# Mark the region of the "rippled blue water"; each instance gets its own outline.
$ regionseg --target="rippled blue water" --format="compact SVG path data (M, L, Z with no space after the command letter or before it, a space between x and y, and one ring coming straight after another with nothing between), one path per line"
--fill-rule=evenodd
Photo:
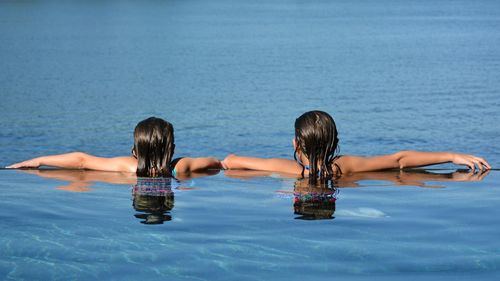
M178 280L292 280L311 276L315 279L349 278L396 279L454 280L458 278L493 280L500 270L500 244L498 240L500 217L497 210L500 203L499 173L492 173L481 182L447 182L444 189L423 188L414 186L395 186L389 181L371 180L361 181L362 188L341 188L337 196L334 219L312 221L295 219L293 198L294 180L277 178L232 179L221 175L194 179L180 184L183 188L171 188L175 198L170 200L174 207L164 213L168 218L163 224L151 225L140 223L145 221L133 200L132 185L99 183L89 186L88 192L82 193L63 191L70 189L65 181L49 179L14 171L1 171L1 202L0 271L5 279L42 280L96 280L159 280L163 278ZM444 183L428 182L429 186Z
M500 166L500 48L500 4L496 1L242 1L218 0L204 1L1 1L0 11L0 166L38 155L79 150L103 156L125 155L131 150L133 126L140 120L153 115L172 121L176 130L176 156L222 156L232 152L260 156L290 157L294 119L306 110L321 109L332 113L339 126L342 154L374 155L404 149L462 151L485 156L495 168ZM72 193L55 189L59 182L12 171L0 171L1 250L0 272L4 279L158 279L163 276L191 279L289 279L311 271L316 278L331 279L337 274L398 279L406 274L438 278L476 275L492 279L500 265L498 234L498 175L493 171L481 182L445 183L446 189L372 187L342 191L334 220L308 221L294 220L291 199L276 197L276 190L294 186L290 179L260 178L242 181L220 175L196 180L197 189L177 194L171 220L159 226L140 224L131 205L130 185L95 184L88 193ZM382 217L362 217L365 211Z

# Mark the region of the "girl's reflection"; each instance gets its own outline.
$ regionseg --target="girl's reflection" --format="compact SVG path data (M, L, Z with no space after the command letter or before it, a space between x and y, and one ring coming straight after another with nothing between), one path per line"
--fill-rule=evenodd
M20 171L40 176L46 178L67 181L67 184L55 187L58 189L73 192L88 192L92 190L92 186L98 182L123 185L132 186L132 206L137 213L133 216L139 219L142 224L162 224L166 221L172 220L171 212L174 206L174 190L183 190L194 189L192 179L194 178L210 176L218 174L220 170L212 170L201 172L191 173L187 175L179 175L175 178L137 178L135 173L123 173L81 170L57 169L30 169Z
M307 179L297 179L294 184L293 193L293 204L294 214L298 215L295 219L313 220L324 219L333 219L336 208L337 197L341 188L350 188L380 186L416 186L426 188L446 188L445 182L480 181L484 179L488 174L490 170L479 172L464 170L447 171L418 169L411 169L407 170L390 170L373 172L346 174L320 185L310 185ZM226 170L225 175L232 178L247 179L258 177L264 177L273 176L273 172L244 170ZM286 196L293 192L281 190L278 193ZM291 178L295 178L294 176L280 173L280 177Z
M134 215L136 218L141 219L141 223L148 224L162 224L166 221L170 221L172 218L170 212L174 206L174 193L171 185L176 184L175 179L169 178L138 178L137 182L132 189L133 207L138 213Z
M339 191L333 186L333 182L326 184L316 186L310 185L308 181L303 179L295 181L294 187L293 200L294 214L299 215L296 219L312 220L321 219L332 219L336 208L337 195Z
M482 181L489 171L477 173L461 170L449 172L440 172L418 169L406 170L388 171L348 174L336 179L327 185L311 186L307 180L299 179L295 181L293 191L279 192L285 194L293 194L293 204L294 214L299 215L296 219L332 219L336 208L337 196L340 188L357 187L365 187L385 185L390 186L416 186L428 188L443 188L447 186L443 182L476 181ZM214 175L220 170L214 170L203 173L195 173L185 176L179 176L175 179L169 178L138 178L133 174L75 170L24 170L22 171L40 176L70 182L56 188L74 192L86 192L92 190L93 183L100 182L132 186L132 198L134 210L138 212L134 216L140 219L143 224L159 224L172 219L171 211L174 206L174 190L185 189L179 183L185 184L185 181L193 178ZM244 179L270 176L274 173L257 171L237 170L226 170L224 174L228 177ZM296 178L282 173L281 177L288 178Z

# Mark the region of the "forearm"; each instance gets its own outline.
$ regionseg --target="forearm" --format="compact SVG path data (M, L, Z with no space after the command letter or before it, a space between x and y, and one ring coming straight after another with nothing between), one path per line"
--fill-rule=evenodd
M365 172L398 168L400 169L425 166L452 162L457 165L465 165L474 170L476 167L480 170L492 168L487 161L482 158L472 155L448 152L428 152L406 151L402 151L389 155L378 156L370 157L344 156L338 159L336 162L344 173L355 172Z
M81 169L85 168L85 161L87 154L80 152L72 152L72 153L44 156L35 158L38 162L40 166L51 166L63 168Z
M89 155L79 152L74 152L72 153L63 154L55 155L43 156L27 160L7 166L7 168L17 169L18 168L37 168L40 166L51 166L63 168L70 168L77 169L86 168L85 165L87 158L89 158Z
M452 162L454 157L454 153L446 152L429 152L407 151L402 151L395 154L397 158L397 163L400 168L404 168L419 167L423 166L439 164Z
M424 152L402 151L402 156L400 160L400 167L415 167L422 166L445 163L451 162L457 165L464 165L473 170L477 169L481 171L491 169L490 165L485 159L473 155L451 152Z
M277 172L289 174L301 174L302 168L294 161L289 159L277 158L261 158L244 156L230 155L226 157L222 163L225 169L238 169L257 170L262 171Z
M228 157L223 161L226 166L227 169L240 169L257 170L261 170L267 166L266 163L269 159L260 158L254 157L243 156L231 155L232 156Z

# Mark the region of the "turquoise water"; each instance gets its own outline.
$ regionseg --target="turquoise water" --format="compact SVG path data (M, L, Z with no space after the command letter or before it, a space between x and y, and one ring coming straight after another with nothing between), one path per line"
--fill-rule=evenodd
M500 165L500 79L500 4L496 1L240 1L218 0L210 1L0 1L0 167L34 156L78 150L107 157L129 154L135 123L153 114L173 122L176 132L176 156L212 156L223 158L228 152L268 157L292 157L293 121L303 112L319 108L332 114L338 123L341 154L375 155L405 149L467 152L483 156L497 169ZM144 201L164 205L151 216L133 208L132 180L122 175L118 179L87 173L74 185L57 189L68 182L15 171L0 171L0 275L5 279L79 279L191 279L300 279L306 273L319 279L346 278L400 279L404 277L493 279L498 273L498 172L493 171L480 181L457 182L464 174L446 177L425 175L423 182L447 188L422 188L410 180L401 188L395 175L373 176L363 179L364 188L339 188L334 219L308 220L295 219L292 193L296 180L277 177L234 178L221 174L192 180L171 188L169 195ZM163 224L144 224L149 219Z

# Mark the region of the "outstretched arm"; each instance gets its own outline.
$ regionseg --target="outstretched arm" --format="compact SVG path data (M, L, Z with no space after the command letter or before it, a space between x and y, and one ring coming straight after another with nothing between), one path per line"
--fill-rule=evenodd
M492 168L487 161L482 158L472 155L448 152L428 152L406 151L402 151L389 155L370 157L346 156L340 157L336 162L344 173L355 172L364 172L398 168L400 169L425 166L445 163L453 163L459 165L466 165L472 170L477 169L481 171Z
M253 157L239 156L232 154L226 157L222 162L223 167L226 169L244 169L266 171L278 172L290 174L300 174L302 171L302 167L293 160L280 158L261 158Z
M137 160L132 157L122 157L106 158L93 156L82 152L72 152L72 153L44 156L35 158L8 166L6 168L37 168L41 166L49 166L74 169L85 169L105 171L135 172L137 167Z
M177 173L187 173L204 171L214 169L221 169L222 167L221 162L217 159L212 157L208 157L192 158L185 157L180 159L175 166Z

